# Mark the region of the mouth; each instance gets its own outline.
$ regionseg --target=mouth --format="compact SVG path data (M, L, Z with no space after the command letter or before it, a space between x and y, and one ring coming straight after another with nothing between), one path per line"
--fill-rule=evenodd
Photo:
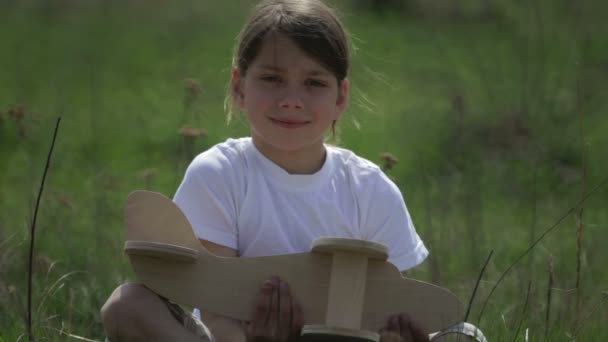
M271 116L270 121L279 126L285 128L293 129L302 127L310 123L310 121L301 120L297 119L281 118L282 119L272 118Z

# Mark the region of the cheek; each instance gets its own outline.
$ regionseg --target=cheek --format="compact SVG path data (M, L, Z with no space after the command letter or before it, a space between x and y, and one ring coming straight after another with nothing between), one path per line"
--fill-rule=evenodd
M247 96L245 98L245 106L249 108L261 108L270 106L272 102L272 96L266 91L262 91L258 90L254 87L247 92Z
M329 94L314 98L310 103L311 108L316 112L325 116L331 117L335 114L336 110L336 100L335 96Z

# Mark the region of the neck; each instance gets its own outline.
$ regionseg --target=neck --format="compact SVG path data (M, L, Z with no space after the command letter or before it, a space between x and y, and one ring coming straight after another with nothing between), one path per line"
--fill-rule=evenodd
M258 139L253 139L253 143L260 153L290 174L313 174L319 171L323 166L326 156L326 150L324 145L320 144L318 148L310 149L310 148L292 151L286 151L274 148L274 147L259 141Z

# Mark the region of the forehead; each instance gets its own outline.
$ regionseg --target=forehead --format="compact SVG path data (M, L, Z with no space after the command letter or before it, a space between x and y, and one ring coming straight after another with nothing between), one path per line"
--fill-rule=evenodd
M309 74L326 75L331 75L331 72L321 64L318 60L301 49L292 39L281 33L272 32L267 34L262 41L260 47L258 54L252 63L251 68L258 69L267 69L282 72L301 72Z

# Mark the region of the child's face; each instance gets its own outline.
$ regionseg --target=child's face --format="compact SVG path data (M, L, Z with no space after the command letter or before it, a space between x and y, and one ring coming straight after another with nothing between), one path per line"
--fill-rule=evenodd
M232 87L232 95L239 109L247 113L253 140L258 148L266 149L270 152L292 152L321 151L326 131L345 109L348 93L348 81L344 80L339 86L336 77L315 59L306 54L288 37L278 33L267 35L255 60L251 63L246 75L240 75L237 69L233 70Z

